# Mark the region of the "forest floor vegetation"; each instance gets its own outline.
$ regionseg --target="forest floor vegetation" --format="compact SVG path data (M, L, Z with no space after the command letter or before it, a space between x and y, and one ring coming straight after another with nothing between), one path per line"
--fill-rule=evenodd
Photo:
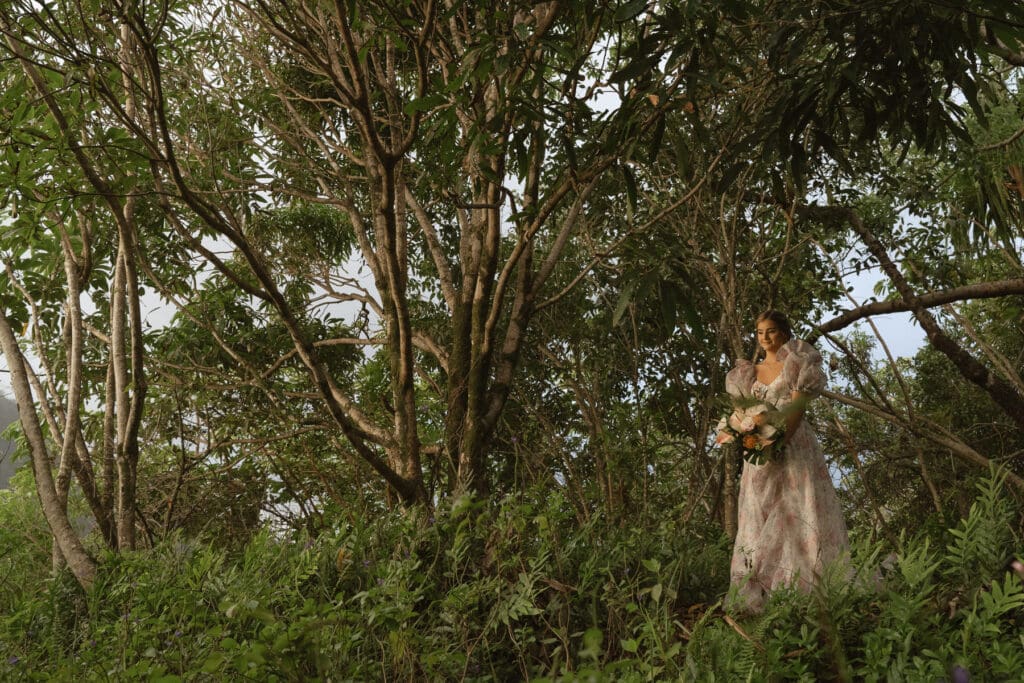
M854 563L869 581L833 577L813 593L776 592L763 615L744 617L723 612L730 544L717 524L694 518L683 526L675 513L617 521L597 516L581 526L560 496L515 496L493 505L462 498L434 512L390 513L310 538L260 530L239 548L174 534L147 550L104 556L94 589L84 593L68 573L50 577L42 519L33 528L31 498L12 491L0 501L3 574L0 581L0 680L83 681L315 680L620 681L956 680L966 672L975 681L1013 680L1024 668L1024 585L1009 563L1024 554L1019 528L1021 511L1003 491L1001 476L981 480L971 512L952 528L903 538L894 559L881 559L892 550L862 531L854 545ZM34 529L40 534L34 546L14 537L11 528Z

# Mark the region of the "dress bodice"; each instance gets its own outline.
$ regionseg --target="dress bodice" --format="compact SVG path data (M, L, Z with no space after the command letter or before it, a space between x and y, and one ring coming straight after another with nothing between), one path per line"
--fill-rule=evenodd
M755 378L751 386L751 394L758 399L779 408L792 401L792 392L787 384L781 374L767 385Z

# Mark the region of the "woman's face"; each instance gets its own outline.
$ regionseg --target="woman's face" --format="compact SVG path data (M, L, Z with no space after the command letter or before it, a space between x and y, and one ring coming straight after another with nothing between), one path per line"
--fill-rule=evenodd
M767 319L757 323L756 329L757 339L762 348L767 352L777 352L787 340L785 333L780 329L774 321Z

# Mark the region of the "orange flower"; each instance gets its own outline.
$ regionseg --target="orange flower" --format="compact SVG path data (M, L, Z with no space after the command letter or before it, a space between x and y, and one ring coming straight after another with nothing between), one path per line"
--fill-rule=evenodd
M759 445L759 441L756 435L745 435L743 439L743 447L747 449L755 449Z

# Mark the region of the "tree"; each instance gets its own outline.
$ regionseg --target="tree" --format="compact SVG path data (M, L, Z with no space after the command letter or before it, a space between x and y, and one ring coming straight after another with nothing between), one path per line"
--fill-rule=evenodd
M335 4L314 9L288 3L252 2L202 9L185 3L144 9L112 5L108 20L68 26L69 19L24 8L18 30L9 22L13 50L35 41L76 66L79 83L94 90L108 117L144 150L164 215L193 249L207 255L241 290L266 302L277 312L329 413L354 448L406 502L425 501L417 411L417 371L443 390L447 409L444 443L429 445L446 453L459 487L483 488L487 445L507 399L533 309L575 228L583 205L596 180L616 166L634 135L657 122L661 109L619 85L621 103L612 113L599 110L592 69L603 52L615 53L615 31L627 39L639 29L638 10L585 3L503 7L414 3L398 10L387 3ZM369 419L366 408L332 377L302 324L311 301L289 301L282 276L253 240L254 212L264 198L275 208L297 201L325 204L343 212L373 279L373 293L336 292L337 262L309 281L339 300L362 300L380 318L390 374L389 424ZM417 315L412 288L422 288L443 303L444 328L427 333ZM233 244L244 266L235 270L209 253L194 233L208 230ZM121 79L98 79L89 75L114 65ZM121 27L113 43L107 27L112 20ZM274 172L271 178L254 164L257 157Z

